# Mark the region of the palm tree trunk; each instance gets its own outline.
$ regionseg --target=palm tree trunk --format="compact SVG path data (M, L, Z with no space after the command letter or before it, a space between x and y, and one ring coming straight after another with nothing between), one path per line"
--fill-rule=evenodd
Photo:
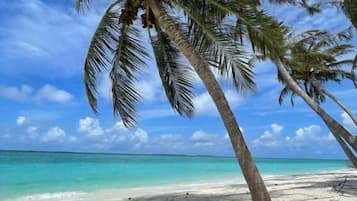
M357 164L357 160L351 151L351 154L347 153L349 149L345 150L345 145L341 139L345 139L348 144L356 151L357 149L357 145L356 141L352 135L342 126L334 119L327 113L316 103L305 93L293 79L288 72L283 64L280 59L274 59L273 61L276 65L281 76L284 80L287 85L307 103L321 118L325 123L340 145L343 149L348 158L350 159L353 164Z
M217 107L221 117L227 130L236 156L248 185L253 201L270 201L271 199L261 176L249 151L239 127L222 90L219 85L209 67L208 63L191 45L183 33L178 29L176 25L160 4L155 0L150 0L150 7L152 10L155 17L174 43L175 43L194 68L198 75L200 77Z
M356 158L350 149L347 144L341 137L337 137L336 139L347 156L351 162L355 169L357 169L357 160Z
M320 87L319 86L319 90L324 94L334 101L338 106L342 108L343 112L344 110L352 120L357 127L357 118L353 115L352 111L347 108L347 106L346 106L334 96L330 93L324 89Z

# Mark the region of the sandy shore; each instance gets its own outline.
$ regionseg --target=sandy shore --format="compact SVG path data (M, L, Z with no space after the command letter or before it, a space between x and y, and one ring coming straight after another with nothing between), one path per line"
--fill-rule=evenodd
M51 198L47 200L65 201L97 201L101 200L110 201L126 201L130 200L137 201L234 201L250 201L247 186L241 181L230 180L232 181L226 181L200 184L180 185L173 185L162 187L156 187L136 188L121 190L104 190L90 193L73 195L68 197L58 197L55 199ZM357 201L357 171L350 169L331 172L301 175L283 176L278 176L264 177L273 200L278 201L305 201L309 200L328 201Z

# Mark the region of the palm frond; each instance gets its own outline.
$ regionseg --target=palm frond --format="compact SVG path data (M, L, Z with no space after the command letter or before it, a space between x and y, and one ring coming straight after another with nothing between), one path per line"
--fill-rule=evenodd
M226 10L218 9L207 1L173 1L177 7L181 9L187 18L188 26L186 32L191 43L195 49L199 52L208 60L210 65L218 69L222 76L224 75L233 79L233 85L241 94L255 89L254 76L252 66L249 62L250 59L248 54L243 49L242 44L241 44L228 35L227 27L224 28L225 20L227 14Z
M330 34L320 35L320 37L314 39L318 40L319 41L315 44L312 43L315 49L319 49L321 48L335 46L341 43L342 42L350 41L353 37L353 31L351 27L348 28L335 34Z
M173 109L181 115L188 117L192 116L194 110L193 99L193 86L192 69L180 61L182 57L179 52L179 51L172 43L166 33L164 33L156 23L156 37L149 34L152 44L160 77L167 97Z
M287 28L283 26L282 22L279 22L272 17L266 14L255 6L248 3L243 4L239 1L207 0L210 4L223 11L227 12L229 15L234 17L236 22L235 24L237 32L235 36L239 37L239 32L241 32L245 35L242 37L248 38L251 44L253 50L261 52L262 54L271 56L276 58L281 55L285 52L284 43L284 35L286 34Z
M92 38L85 61L84 70L84 81L87 97L90 105L94 112L97 113L97 102L96 93L97 95L96 86L96 80L97 74L108 68L108 66L111 62L111 54L114 50L117 43L117 38L119 34L120 30L119 25L119 16L116 11L112 10L116 3L114 3L107 9L100 22Z
M353 46L350 44L339 44L337 45L327 49L323 50L323 54L330 55L333 57L337 57L343 55L353 52L354 52Z
M118 115L122 118L123 124L127 127L133 127L136 123L136 106L140 99L141 99L141 95L137 91L135 87L135 83L136 79L135 74L136 72L140 71L139 67L146 64L145 63L144 59L149 56L145 49L141 44L139 31L135 27L127 25L123 22L122 25L117 47L114 52L113 67L111 71L110 76L112 83L113 103L114 115Z
M342 6L344 11L346 15L350 20L354 27L357 28L357 2L354 0L344 0Z

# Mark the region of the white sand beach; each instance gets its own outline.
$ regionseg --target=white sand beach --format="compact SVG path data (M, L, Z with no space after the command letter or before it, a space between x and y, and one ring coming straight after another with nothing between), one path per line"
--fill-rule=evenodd
M243 181L232 181L227 181L208 183L184 185L173 185L161 187L156 187L136 188L121 190L103 190L89 193L69 194L63 197L59 196L53 197L49 195L41 199L33 197L25 200L40 200L47 201L51 200L72 201L97 201L101 200L110 201L125 201L129 200L140 201L234 201L232 200L246 201L250 201L248 190ZM326 201L357 201L357 171L352 169L337 171L302 175L282 176L274 176L264 177L273 200L278 201L305 201L309 200Z

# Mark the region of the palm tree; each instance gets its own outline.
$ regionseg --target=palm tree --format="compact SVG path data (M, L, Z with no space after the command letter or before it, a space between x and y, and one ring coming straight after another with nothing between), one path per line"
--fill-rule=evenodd
M356 161L356 158L345 143L347 143L352 149L356 151L357 145L357 139L353 136L341 125L333 118L326 112L301 88L291 76L289 71L286 69L285 65L282 61L283 59L279 58L273 58L273 61L278 69L279 74L281 78L284 82L295 94L299 96L307 103L310 108L312 108L325 123L340 145L348 157L352 162Z
M284 55L287 50L282 54L270 54L269 57L277 67L279 75L285 83L294 93L302 98L320 117L325 123L333 135L336 137L337 141L343 141L347 142L350 147L357 153L357 138L351 135L346 129L327 113L311 98L309 96L296 82L290 75L290 73L286 67L284 63ZM324 5L321 1L310 5L308 0L269 0L268 2L281 4L286 3L301 6L306 8L310 7L315 8L317 12L321 6ZM357 66L357 55L354 64L352 67L353 71ZM351 16L355 14L356 9L351 9L345 8L352 11ZM355 7L356 2L351 2L350 6ZM301 2L300 4L297 2Z
M350 67L354 64L354 59L337 59L354 52L353 46L345 42L352 40L351 28L346 30L333 35L317 30L313 30L302 33L295 37L290 36L291 40L289 47L291 55L285 62L290 71L292 77L316 103L321 104L326 100L326 96L335 102L340 108L346 112L357 126L357 118L353 115L352 111L333 95L322 86L327 82L331 81L339 83L345 79L349 79L356 83L356 77L350 72L343 69L346 67ZM291 102L294 104L295 93L291 91L289 87L285 86L282 90L279 97L279 103L282 104L283 99L287 94L291 93Z
M355 77L342 69L346 66L351 66L354 61L347 59L339 60L337 58L353 51L351 44L341 44L342 40L351 40L351 30L349 29L333 35L331 35L317 30L307 31L295 37L290 36L291 40L289 45L290 55L284 60L285 66L289 68L290 75L318 105L326 100L325 94L333 100L347 112L350 112L341 102L330 93L321 86L328 81L332 81L339 82L343 79L347 78L355 81ZM357 170L357 159L346 143L342 138L337 138L338 141L345 153ZM287 84L282 90L279 97L279 103L281 104L285 96L291 93L291 103L294 104L295 92L290 89ZM352 119L354 119L353 113L349 113Z
M248 37L256 49L264 53L272 50L278 53L275 49L276 44L283 41L284 37L280 30L281 25L258 9L259 2L247 0L240 1L212 0L199 1L181 0L117 0L106 11L94 35L88 51L84 69L84 79L88 100L93 110L97 113L96 84L96 75L106 69L111 68L110 76L112 84L114 114L121 116L125 126L134 126L136 122L135 116L136 112L135 107L140 98L134 87L135 72L140 70L138 66L146 64L142 58L147 56L146 51L139 41L140 33L136 25L139 20L138 15L142 13L140 20L148 32L166 94L171 104L178 113L190 117L193 109L191 99L191 82L187 77L187 69L176 63L179 51L187 59L203 82L213 100L216 105L230 138L236 156L248 185L253 201L270 201L270 196L256 167L234 115L220 86L209 66L217 67L222 74L228 73L233 75L233 82L238 91L242 92L254 89L253 72L240 42L233 40L231 34L242 39ZM80 10L87 6L90 0L77 0L77 8ZM175 17L169 15L175 9L182 13ZM231 27L235 27L235 31L231 33ZM184 14L186 20L181 20Z

